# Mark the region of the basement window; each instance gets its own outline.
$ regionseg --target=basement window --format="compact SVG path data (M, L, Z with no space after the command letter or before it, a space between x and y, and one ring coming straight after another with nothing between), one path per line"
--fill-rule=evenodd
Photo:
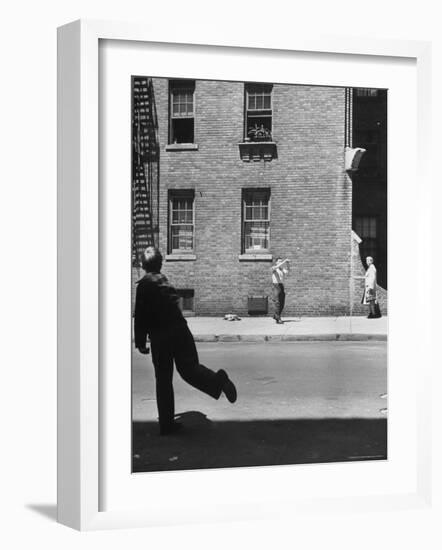
M180 309L184 312L194 312L194 289L177 289L177 293L179 298L179 305Z

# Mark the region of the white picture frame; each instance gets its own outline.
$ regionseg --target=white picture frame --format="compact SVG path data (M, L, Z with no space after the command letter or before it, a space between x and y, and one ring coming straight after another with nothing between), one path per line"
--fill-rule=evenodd
M419 208L418 225L420 242L431 243L430 224L425 214L431 202L430 162L429 151L431 107L429 92L431 45L426 42L375 40L341 36L314 38L282 35L277 42L267 43L265 37L255 36L252 40L243 36L224 38L224 32L206 38L203 31L189 38L184 29L169 36L158 30L130 23L91 21L76 21L60 28L58 34L58 289L58 522L80 530L147 526L174 523L174 514L167 516L162 507L124 508L102 511L100 503L101 464L100 425L100 374L102 368L100 354L100 262L99 109L99 45L101 40L155 43L166 43L170 45L207 45L240 49L245 48L306 52L317 54L411 58L417 65L417 159L419 170L419 186L417 190ZM416 490L367 496L305 499L301 503L284 497L276 505L277 514L281 517L297 512L315 513L332 511L396 509L428 506L431 500L431 442L429 424L431 404L429 400L431 363L421 365L422 376L416 387L417 408L416 423L417 429ZM429 244L419 252L419 276L422 282L416 298L417 306L423 314L419 326L423 346L431 346L430 284L431 262ZM210 521L275 516L275 502L265 503L265 494L262 501L250 502L248 509L240 513L233 507L230 514L222 507L204 511L204 503L194 502L189 509L201 509L200 521ZM180 521L192 522L190 515L184 515Z

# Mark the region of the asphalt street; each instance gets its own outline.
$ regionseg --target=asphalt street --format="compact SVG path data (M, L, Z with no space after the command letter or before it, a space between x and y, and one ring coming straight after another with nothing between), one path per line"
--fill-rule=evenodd
M387 390L387 342L366 342L215 343L198 344L200 362L215 370L225 368L238 388L238 401L231 405L223 396L217 401L199 392L185 383L175 371L174 377L175 397L177 418L185 427L179 435L159 437L153 370L150 356L143 356L134 351L133 358L133 472L166 470L308 463L319 462L386 459L387 454L386 394Z

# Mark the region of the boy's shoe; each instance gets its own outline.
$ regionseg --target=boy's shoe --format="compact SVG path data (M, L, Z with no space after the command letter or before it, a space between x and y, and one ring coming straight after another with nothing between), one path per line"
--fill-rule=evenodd
M235 386L228 376L226 372L222 369L217 372L217 374L221 380L221 388L222 394L223 392L230 403L234 403L237 399L237 391Z

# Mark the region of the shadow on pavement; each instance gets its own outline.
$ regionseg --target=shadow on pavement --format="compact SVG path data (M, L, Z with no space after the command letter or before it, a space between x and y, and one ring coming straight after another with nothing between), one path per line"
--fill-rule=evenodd
M219 421L213 422L199 411L189 411L176 415L177 420L183 424L183 430L179 434L160 438L157 422L133 422L133 472L138 472L252 466L337 462L367 460L381 460L387 458L387 418L365 419L358 418L340 419L289 419L242 421Z

